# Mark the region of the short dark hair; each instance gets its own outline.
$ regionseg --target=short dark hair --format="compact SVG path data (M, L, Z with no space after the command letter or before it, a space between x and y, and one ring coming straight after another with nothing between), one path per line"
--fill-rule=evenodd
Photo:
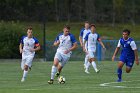
M91 29L92 26L96 28L95 24L91 24L90 27Z
M30 25L27 29L28 30L32 30L33 29Z
M128 33L129 36L130 34L130 30L126 29L124 29L123 32Z
M70 30L70 26L68 25L64 25L64 28L68 28L66 29Z
M90 24L90 22L88 21L86 21L84 22Z

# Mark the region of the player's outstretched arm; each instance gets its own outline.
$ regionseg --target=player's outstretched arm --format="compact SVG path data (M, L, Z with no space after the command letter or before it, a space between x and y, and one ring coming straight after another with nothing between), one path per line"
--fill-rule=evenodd
M113 62L117 54L120 49L120 47L117 47L115 50L115 51L112 57L112 60Z
M134 51L136 64L139 65L138 53L137 49L135 50Z

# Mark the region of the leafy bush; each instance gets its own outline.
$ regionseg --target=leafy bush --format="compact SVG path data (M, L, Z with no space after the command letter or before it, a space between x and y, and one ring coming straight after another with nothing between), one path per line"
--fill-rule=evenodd
M2 21L0 23L0 58L20 58L19 51L19 43L21 36L25 34L23 26L18 25L18 22L16 22L16 23L12 21L13 22L6 22L6 23Z

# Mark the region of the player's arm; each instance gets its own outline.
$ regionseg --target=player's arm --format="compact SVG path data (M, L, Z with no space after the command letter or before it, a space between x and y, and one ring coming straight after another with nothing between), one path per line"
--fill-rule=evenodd
M112 60L113 62L115 58L120 49L121 45L120 40L119 40L118 44L112 57Z
M85 43L86 45L87 40L84 40L83 47L83 51L86 52Z
M134 51L136 64L139 65L138 53L137 49L135 50Z
M75 50L78 46L76 41L74 44L73 42L73 46L68 50L71 51Z
M57 41L55 41L53 45L56 46L57 46L61 43L60 42L58 39Z
M73 46L69 49L64 52L66 54L70 52L71 51L75 50L78 46L77 42L73 43Z
M82 48L83 46L83 33L84 29L81 29L79 37L79 41Z
M136 64L139 65L138 52L136 45L134 41L131 41L130 45L133 51L134 51Z
M120 49L120 47L117 47L115 50L115 51L112 57L112 60L113 62L117 54Z
M99 40L98 40L101 45L103 48L104 49L106 49L101 39Z
M83 47L83 43L82 38L83 37L79 36L79 40L81 47Z
M20 42L19 49L20 55L23 51L23 44L21 43Z
M55 40L53 46L58 46L60 43L59 36L61 35L58 35Z
M40 50L41 48L39 43L37 43L36 45L35 43L35 48L29 50L32 52L35 52Z

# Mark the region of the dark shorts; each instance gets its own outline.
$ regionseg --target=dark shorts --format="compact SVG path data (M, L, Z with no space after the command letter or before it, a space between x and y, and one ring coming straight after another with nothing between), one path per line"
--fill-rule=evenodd
M121 56L120 57L120 61L124 62L125 63L127 67L132 68L134 63L135 58L130 58L126 57L128 58Z

